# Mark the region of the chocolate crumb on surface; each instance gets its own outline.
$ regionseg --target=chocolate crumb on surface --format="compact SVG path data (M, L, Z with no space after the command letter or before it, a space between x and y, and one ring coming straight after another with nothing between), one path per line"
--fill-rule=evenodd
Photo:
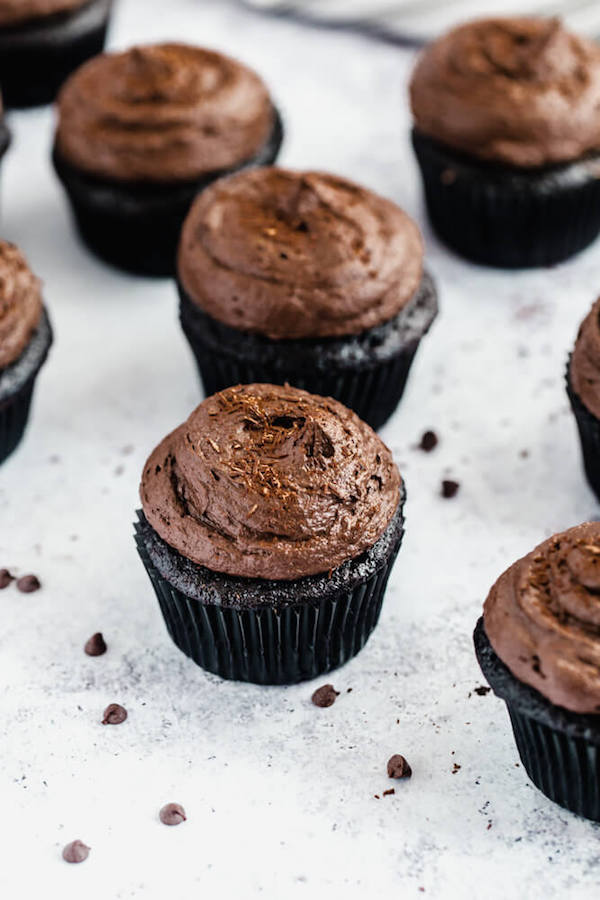
M453 765L452 774L456 774L461 768L461 765L454 763Z
M488 686L482 686L484 685L473 688L473 693L474 693L480 696L484 696L488 694L491 690L492 689Z
M0 589L3 589L9 586L12 581L15 580L15 576L12 575L8 569L2 568L0 571Z
M410 778L412 775L412 770L405 757L399 754L395 754L388 760L387 769L388 777L396 779Z
M439 441L437 434L433 430L428 430L423 433L419 446L419 448L425 452L431 452L437 445Z
M323 708L332 706L339 694L331 684L326 684L314 691L311 698L313 705Z
M125 708L118 704L112 703L104 710L102 722L103 725L117 725L123 723L127 718L128 714Z
M453 480L448 480L446 479L442 481L441 496L447 499L455 497L458 492L460 487L459 483Z
M18 590L24 593L29 593L37 591L42 586L37 576L29 574L19 578L16 583Z
M96 657L104 654L107 650L107 646L103 637L102 633L98 632L91 636L85 644L84 647L84 652L89 656Z
M177 825L187 820L184 808L179 803L168 803L160 809L159 816L161 822L166 825L171 826Z
M395 793L395 788L391 788L384 791L383 792L383 796L386 797L384 796L394 795Z
M69 863L80 863L86 860L89 856L90 848L80 840L75 840L63 847L62 856L65 861Z

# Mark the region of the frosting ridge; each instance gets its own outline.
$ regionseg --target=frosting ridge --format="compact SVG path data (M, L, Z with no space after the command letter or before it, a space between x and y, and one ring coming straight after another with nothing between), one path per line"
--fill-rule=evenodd
M84 5L88 0L0 0L0 27L9 27L22 24L35 19L63 13L70 12Z
M600 418L600 298L595 301L590 311L581 324L571 359L569 377L573 389L584 404L596 417Z
M15 362L26 347L39 323L42 312L41 287L40 282L30 269L24 257L17 247L6 241L0 241L0 370Z

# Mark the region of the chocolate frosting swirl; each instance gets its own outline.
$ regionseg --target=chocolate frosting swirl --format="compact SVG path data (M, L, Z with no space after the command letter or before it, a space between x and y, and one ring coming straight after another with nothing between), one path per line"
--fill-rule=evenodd
M535 688L552 703L578 713L600 713L600 522L588 522L551 537L509 568L494 585L484 605L484 623L487 636L494 650L516 678Z
M399 501L400 476L391 454L372 429L339 402L290 387L256 384L230 388L205 400L180 427L166 437L151 454L144 469L140 491L145 516L160 537L194 563L234 576L277 580L290 580L327 571L361 554L378 540L392 519Z
M345 179L317 172L296 172L267 167L235 174L212 185L197 198L183 227L178 260L179 277L188 297L212 317L238 330L258 333L274 339L341 336L359 333L393 318L415 293L423 275L423 248L420 233L413 221L395 204Z
M9 27L22 24L29 21L52 15L70 12L84 5L88 0L0 0L0 27Z
M411 101L416 126L419 131L452 147L478 157L520 167L535 167L572 160L600 147L600 48L596 43L567 32L557 19L514 18L480 20L456 28L426 48L416 64L411 83Z
M164 182L192 180L240 165L251 160L267 141L273 127L274 112L266 87L253 71L226 56L198 47L175 43L132 48L124 53L100 55L80 67L68 80L59 94L58 107L57 150L68 162L87 172L111 179Z
M42 311L41 284L31 271L24 257L17 247L5 241L0 241L0 371L18 359L27 345L39 323Z
M573 389L583 403L594 416L600 418L600 297L593 305L589 313L581 324L570 364L570 381Z

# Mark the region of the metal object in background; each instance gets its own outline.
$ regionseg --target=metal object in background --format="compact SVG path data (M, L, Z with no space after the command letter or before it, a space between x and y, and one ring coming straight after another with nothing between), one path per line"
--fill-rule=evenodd
M468 19L488 15L533 15L560 16L569 28L594 37L600 36L600 2L595 0L505 0L433 0L242 0L247 6L270 13L291 16L323 26L351 28L366 31L387 39L405 43L422 43L432 39L450 27Z

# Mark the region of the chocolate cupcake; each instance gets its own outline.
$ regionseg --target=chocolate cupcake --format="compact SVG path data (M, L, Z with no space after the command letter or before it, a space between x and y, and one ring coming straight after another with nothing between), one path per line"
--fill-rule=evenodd
M483 673L496 694L506 702L520 756L527 773L538 788L552 800L569 810L600 822L600 522L591 522L572 528L545 541L506 571L492 588L484 606L484 613L475 630L475 648Z
M461 255L484 264L503 267L547 266L564 260L592 243L600 229L600 46L566 31L557 19L512 18L480 20L456 28L426 48L414 69L410 90L414 120L413 143L423 176L426 204L433 227L444 242Z
M314 677L345 663L362 648L376 624L390 571L402 540L404 487L391 453L369 427L340 403L290 387L257 384L232 387L207 399L153 451L144 468L140 491L143 509L135 526L137 547L157 595L170 634L176 645L199 665L225 678L268 684L291 683Z
M262 80L247 67L220 54L182 43L137 47L123 53L102 55L84 65L65 84L58 99L58 124L53 156L55 168L67 191L81 236L90 248L108 262L135 273L153 275L173 275L177 243L182 223L196 194L221 175L250 166L274 162L282 142L282 124Z
M576 343L567 368L567 391L573 412L575 416L580 436L585 471L589 484L600 500L600 298L593 305L580 327Z
M49 103L54 99L60 86L71 72L87 59L101 52L104 45L113 0L0 0L0 82L5 103L10 107L23 107Z
M5 241L0 241L0 463L5 460L21 440L27 423L32 395L37 374L45 360L52 341L52 333L47 313L42 304L40 283L30 270L23 256L16 247Z
M395 204L349 181L327 174L263 168L219 180L196 200L183 227L178 257L178 277L181 323L194 353L207 395L236 383L259 382L294 385L320 395L336 397L376 429L388 419L400 401L417 347L437 314L436 292L431 278L423 271L423 243L416 224Z

